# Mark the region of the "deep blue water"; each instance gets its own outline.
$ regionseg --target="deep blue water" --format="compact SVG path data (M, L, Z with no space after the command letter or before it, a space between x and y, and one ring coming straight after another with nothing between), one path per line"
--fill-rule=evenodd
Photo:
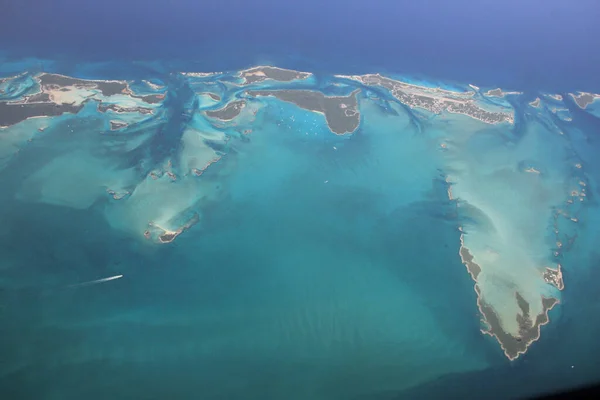
M600 91L600 80L597 75L600 56L598 52L600 6L594 0L584 0L574 3L554 0L510 1L379 1L367 3L358 0L325 2L310 0L301 2L156 0L151 3L138 0L125 1L81 2L70 0L47 2L27 0L3 5L3 21L0 27L0 49L14 56L33 56L64 60L68 63L86 60L178 60L186 65L205 70L234 70L265 61L288 67L333 73L360 73L385 71L492 87L497 86L518 90L571 91Z

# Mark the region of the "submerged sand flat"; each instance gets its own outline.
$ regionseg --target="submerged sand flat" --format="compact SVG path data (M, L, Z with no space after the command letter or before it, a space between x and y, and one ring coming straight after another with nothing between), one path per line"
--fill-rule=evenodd
M319 187L318 197L340 212L348 210L348 221L360 221L372 207L378 207L379 218L365 222L369 228L390 220L399 207L411 208L434 198L451 209L440 224L451 227L458 235L452 253L457 263L463 262L474 284L476 300L470 309L482 319L481 331L494 337L507 357L512 360L525 353L532 344L544 336L544 325L552 323L553 308L558 307L569 281L561 274L574 266L560 262L576 238L581 210L587 199L587 170L571 146L574 135L566 125L556 126L556 114L537 97L526 110L487 101L485 97L520 96L518 92L489 91L484 96L466 87L464 92L435 88L375 74L327 77L336 93L326 91L311 80L311 73L261 66L238 72L172 74L164 85L144 81L144 93L136 93L131 82L84 80L51 73L2 80L3 92L13 83L16 97L0 99L0 180L9 188L6 196L24 204L40 204L98 213L108 225L145 246L172 246L198 237L222 206L233 200L260 209L259 199L287 194L286 201L301 207L304 194ZM572 123L568 104L563 105L561 124ZM590 96L573 96L577 106L585 108ZM517 126L514 119L528 112L529 118ZM436 319L430 314L427 325L435 331ZM346 231L360 243L364 234ZM25 163L27 172L23 178L16 171ZM440 192L431 188L432 183L445 187ZM302 234L319 236L308 227ZM449 350L448 359L459 356Z

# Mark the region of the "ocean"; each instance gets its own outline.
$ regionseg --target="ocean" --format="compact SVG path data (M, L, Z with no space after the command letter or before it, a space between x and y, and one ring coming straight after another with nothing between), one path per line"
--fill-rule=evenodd
M361 1L306 1L302 3L262 1L154 1L151 5L139 0L122 1L110 0L100 3L59 0L48 3L26 0L7 4L5 21L0 28L0 49L16 57L36 57L63 61L60 69L71 69L76 61L157 60L186 64L190 69L210 71L233 70L269 63L294 69L335 74L382 72L421 76L431 80L450 81L522 91L539 90L553 92L581 90L599 92L600 86L595 73L600 57L594 50L600 29L595 22L599 12L596 1L584 0L573 6L560 1L440 1L409 2L377 1L366 5Z
M597 160L598 100L582 110L568 94L578 91L600 92L595 70L598 8L590 1L571 8L559 2L400 3L316 2L270 4L265 2L107 2L92 5L63 0L48 4L13 3L0 31L1 77L29 71L13 98L20 98L35 89L34 75L45 71L87 79L127 79L136 93L168 95L155 105L124 96L112 102L123 107L147 107L152 113L99 111L96 102L86 102L76 115L29 119L0 130L0 392L3 398L61 399L80 398L321 399L516 398L596 382L600 298L593 282L597 281L600 165ZM318 90L329 96L349 96L356 88L360 126L350 134L334 135L325 116L270 97L249 98L234 71L263 63L315 74L302 81L256 83L258 89ZM526 353L509 362L497 340L486 334L473 281L459 255L462 240L482 266L479 288L504 322L515 317L514 291L520 292L537 314L541 295L561 300ZM361 74L377 72L411 83L466 92L470 83L481 87L473 96L483 110L514 112L514 124L488 124L458 113L432 113L400 103L386 90L332 74ZM212 119L205 114L236 98L245 100L245 108L231 121ZM539 266L562 264L565 286L562 292L542 281ZM499 98L483 93L497 87L524 92ZM172 243L160 243L160 233L178 231ZM202 77L179 75L180 71L225 73ZM113 131L108 124L116 119L127 126ZM540 107L528 104L540 96ZM562 94L561 101L546 94Z

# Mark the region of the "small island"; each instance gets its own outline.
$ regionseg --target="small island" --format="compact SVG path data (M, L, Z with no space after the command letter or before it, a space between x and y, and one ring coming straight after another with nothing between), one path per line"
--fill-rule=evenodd
M533 101L528 104L532 106L532 107L539 108L539 107L541 103L541 101L539 97L538 97Z
M154 111L150 108L142 107L124 107L117 104L111 103L99 102L97 107L98 111L104 113L109 110L119 114L122 113L137 113L147 115L153 114Z
M24 95L19 99L8 101L0 101L0 120L3 126L7 127L31 118L60 116L66 113L76 114L83 108L84 104L90 101L99 101L98 111L103 112L110 110L118 113L127 112L137 112L143 114L153 114L152 108L146 107L118 106L119 96L125 96L138 99L149 105L162 102L165 97L165 93L139 96L133 93L127 81L105 80L89 80L74 78L58 74L42 73L32 77L37 83L36 91ZM113 103L105 103L107 98L115 99Z
M128 126L128 124L122 121L111 120L110 122L109 120L110 126L110 130L113 131L123 128Z
M505 92L501 89L499 88L495 88L497 89L488 90L484 95L488 97L500 97L498 98L504 97L507 95L516 95L523 94L520 92Z
M493 124L501 123L505 122L510 124L514 123L514 117L512 112L497 112L489 111L479 106L473 98L476 93L472 91L464 92L455 92L438 88L431 88L407 83L388 78L378 74L369 74L365 75L354 75L350 76L336 75L336 77L358 81L365 85L371 85L380 86L388 89L395 98L402 103L412 108L420 108L436 114L439 114L445 111L452 113L463 114L486 123Z
M198 213L194 213L192 217L183 225L174 231L164 228L151 221L148 224L149 229L144 232L144 237L148 239L154 239L157 243L164 244L173 242L178 236L199 222L199 217Z
M477 263L469 250L464 243L464 234L461 233L460 240L461 244L459 254L462 261L475 283L475 291L477 295L477 304L486 327L482 332L496 338L507 357L512 360L525 353L530 344L540 338L540 327L549 322L548 312L560 301L554 298L541 298L543 310L541 314L534 316L529 315L530 306L520 293L515 292L516 299L521 313L516 315L519 331L518 335L514 335L505 331L497 314L493 307L486 303L477 280L482 271L481 266ZM559 266L558 271L547 268L544 274L547 283L555 284L563 290L562 277Z
M545 282L554 286L559 290L564 290L564 284L563 277L560 264L556 267L558 268L554 269L547 267L546 268L543 274L543 277Z
M126 81L104 80L89 80L79 79L57 74L42 73L38 78L40 85L48 88L52 87L59 88L71 86L81 88L96 89L100 91L103 96L109 96L117 94L129 94L130 92L129 86Z
M244 79L243 84L247 85L262 82L269 79L281 82L289 82L295 80L301 80L306 79L312 75L311 73L303 72L280 68L269 66L258 66L246 70L240 71L240 77Z
M271 96L296 105L301 108L311 111L323 114L325 116L328 127L334 133L340 135L354 132L358 128L360 121L360 115L358 110L357 95L359 91L358 89L347 96L325 96L322 92L305 90L251 90L246 93L251 96Z
M218 95L214 93L210 92L204 92L204 94L208 95L212 100L216 101L220 101L221 99L222 98Z

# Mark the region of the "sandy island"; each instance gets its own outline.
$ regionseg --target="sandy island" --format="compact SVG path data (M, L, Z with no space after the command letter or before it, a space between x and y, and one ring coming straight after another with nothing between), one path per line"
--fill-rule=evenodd
M99 101L98 111L103 112L110 109L118 113L123 112L138 112L144 114L153 114L152 108L140 107L122 107L117 104L101 104L105 98L116 95L123 95L139 99L148 104L154 104L162 102L166 94L155 94L143 96L136 96L129 87L129 83L125 81L109 80L90 80L74 78L58 74L43 73L33 77L37 82L39 87L37 91L23 96L17 100L0 102L0 123L4 126L10 126L30 118L58 116L67 113L76 114L81 110L86 102L93 100Z
M243 109L246 105L246 100L241 99L231 102L224 107L218 110L206 111L205 112L207 116L218 119L222 121L230 121L239 115Z
M378 74L369 74L365 75L353 75L349 76L341 75L335 75L335 77L357 81L365 85L381 86L389 90L394 97L403 104L407 105L412 108L419 108L424 109L435 114L440 114L445 111L451 113L462 114L489 124L494 124L506 122L510 124L514 123L514 117L512 112L497 112L489 111L477 105L477 101L473 98L475 91L458 92L437 88L433 88L411 84L388 78Z
M555 298L551 298L541 297L543 310L542 313L533 318L529 313L530 307L528 302L522 297L520 293L515 292L515 296L521 312L515 316L519 327L519 335L515 336L505 331L504 330L495 310L489 305L485 301L477 283L477 278L482 271L480 265L476 263L473 256L464 244L463 234L461 234L461 243L459 254L464 265L475 282L475 290L477 294L477 303L484 322L488 327L481 332L496 338L508 359L514 360L520 355L525 353L530 345L539 339L541 326L549 322L548 312L560 301ZM562 275L559 268L557 274L551 275L554 277L560 275L560 288L565 287L562 284ZM546 271L555 271L547 268Z
M301 80L306 79L313 75L310 73L268 66L257 66L249 69L240 71L239 76L244 79L244 85L262 82L269 79L281 82L290 82L294 80Z
M474 283L474 289L477 295L477 305L483 321L487 327L481 330L482 333L490 335L497 340L507 358L513 360L524 354L532 343L539 339L541 326L549 322L548 312L559 303L558 299L541 297L543 312L533 318L529 313L529 303L516 291L515 296L521 312L515 316L519 329L518 337L505 332L495 310L489 305L485 301L478 284L478 277L482 273L482 269L464 242L465 232L459 226L460 238L459 257L466 268ZM560 264L557 270L547 268L544 277L547 283L554 284L562 290L563 286ZM450 178L446 177L448 185L448 198L453 201Z
M162 244L171 243L174 239L187 230L199 222L199 215L196 213L194 213L193 217L178 229L174 231L166 229L151 221L148 224L149 228L144 233L144 238L151 239L153 236L153 232L157 238L157 242Z
M536 108L539 108L541 101L542 100L538 97L533 101L528 104Z
M505 92L501 90L503 89L497 88L496 89L488 90L484 95L488 97L504 97L507 95L519 95L523 93L514 91L510 92Z

